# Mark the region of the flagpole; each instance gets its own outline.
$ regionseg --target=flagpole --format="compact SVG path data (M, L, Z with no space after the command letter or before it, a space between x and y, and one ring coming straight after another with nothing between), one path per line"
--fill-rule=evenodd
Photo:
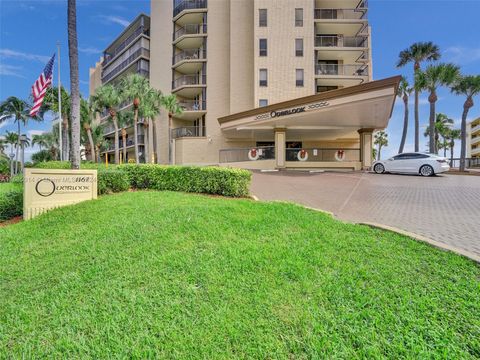
M58 66L58 108L59 130L59 149L60 159L62 162L63 158L62 147L63 147L62 132L62 116L61 95L61 89L60 68L60 43L61 42L57 41L57 52L58 60L57 58Z

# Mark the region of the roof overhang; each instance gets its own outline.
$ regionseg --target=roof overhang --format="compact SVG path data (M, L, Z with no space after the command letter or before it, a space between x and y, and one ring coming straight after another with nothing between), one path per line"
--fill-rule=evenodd
M358 85L291 100L222 117L218 119L222 131L263 130L270 128L302 129L357 128L381 129L386 128L392 113L401 76L393 77Z

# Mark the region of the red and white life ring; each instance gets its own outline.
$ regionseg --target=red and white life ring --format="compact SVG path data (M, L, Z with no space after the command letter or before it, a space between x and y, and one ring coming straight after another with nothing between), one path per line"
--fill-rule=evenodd
M249 160L254 161L258 160L260 154L258 150L259 149L253 148L249 150L248 155Z
M338 161L344 161L346 156L345 151L343 150L338 150L335 154L335 159Z
M304 161L308 160L308 153L305 149L301 149L297 154L297 159L300 161Z

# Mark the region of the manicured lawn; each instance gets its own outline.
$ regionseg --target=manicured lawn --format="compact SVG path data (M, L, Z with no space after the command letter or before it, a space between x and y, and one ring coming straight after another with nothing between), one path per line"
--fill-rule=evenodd
M326 215L289 204L267 203L164 192L130 192L102 197L98 200L52 211L31 221L0 229L0 357L99 358L117 357L134 358L357 358L480 358L480 268L471 261L391 233L338 222Z

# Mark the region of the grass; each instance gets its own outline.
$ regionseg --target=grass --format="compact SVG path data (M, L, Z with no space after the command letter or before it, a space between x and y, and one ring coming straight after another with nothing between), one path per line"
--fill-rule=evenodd
M291 204L267 203L164 192L131 192L108 196L74 206L54 210L31 221L0 228L0 357L99 358L117 357L138 358L463 358L480 358L480 268L469 260L392 233L338 222L326 215Z

